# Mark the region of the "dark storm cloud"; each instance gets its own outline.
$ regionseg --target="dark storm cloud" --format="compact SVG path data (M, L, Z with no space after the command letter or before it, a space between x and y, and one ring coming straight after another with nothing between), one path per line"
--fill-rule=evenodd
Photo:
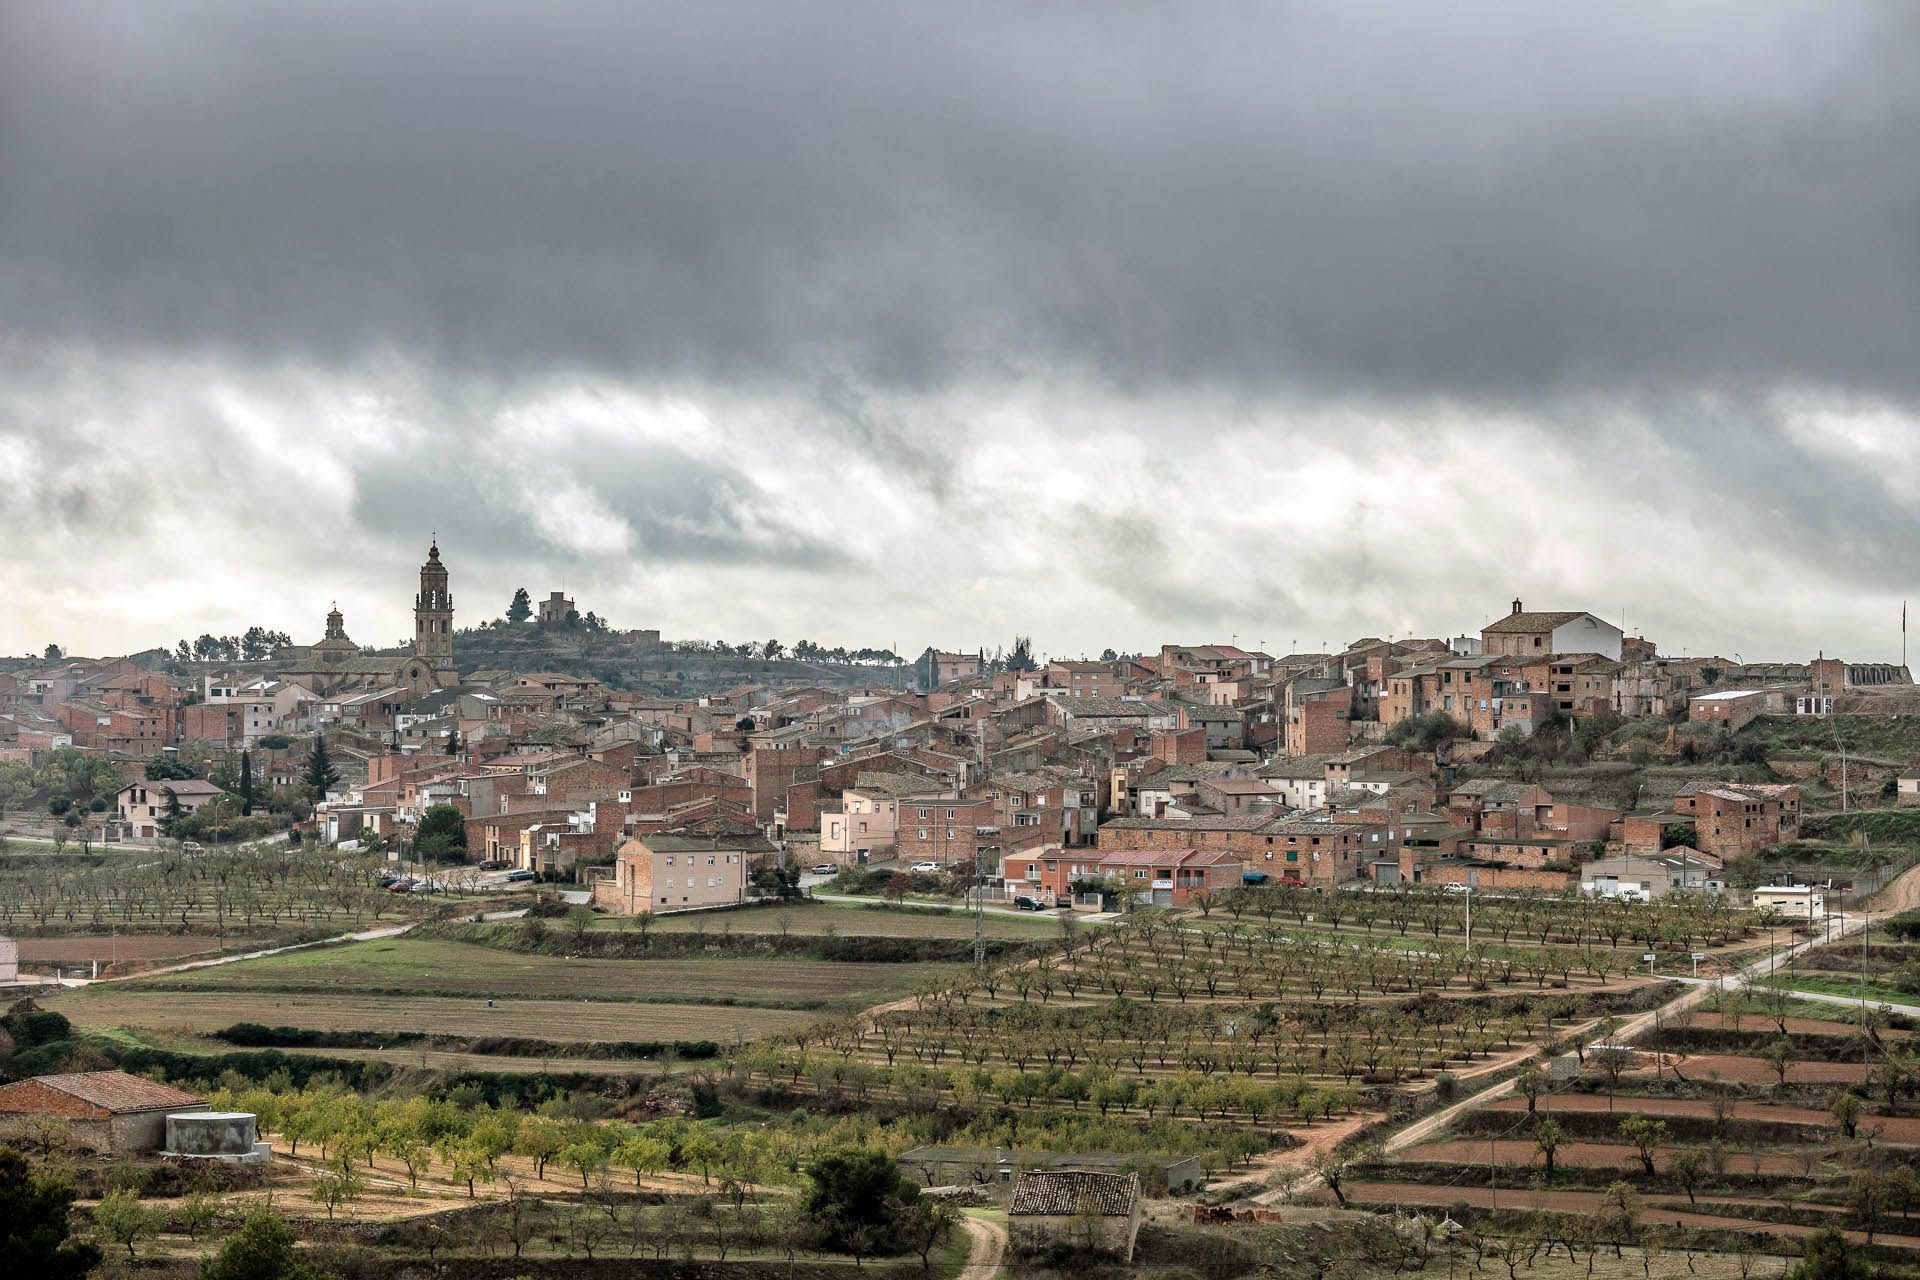
M824 571L847 563L840 551L795 528L745 472L661 445L595 437L590 445L506 444L500 449L453 455L433 444L358 469L350 518L369 533L409 548L427 525L435 527L445 544L481 561L536 563L577 567L607 563L606 548L583 547L529 517L542 504L563 508L588 497L633 535L629 553L636 563L655 561L706 567L743 564ZM558 488L561 483L579 486L579 495Z
M1025 4L147 4L48 2L0 8L0 321L37 337L352 359L372 349L488 372L584 362L620 371L782 384L919 386L1010 370L1079 368L1120 387L1195 383L1479 399L1737 382L1834 385L1911 398L1920 339L1918 11L1901 4Z

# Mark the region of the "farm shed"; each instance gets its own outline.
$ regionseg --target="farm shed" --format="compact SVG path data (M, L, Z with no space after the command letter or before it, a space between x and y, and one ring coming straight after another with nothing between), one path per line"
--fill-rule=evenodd
M1008 1210L1008 1239L1017 1253L1032 1253L1061 1243L1082 1254L1110 1256L1124 1262L1130 1261L1141 1219L1138 1175L1072 1169L1023 1172L1014 1186Z
M165 1144L167 1115L171 1113L207 1111L205 1100L173 1088L118 1071L35 1076L0 1088L0 1131L22 1129L38 1116L64 1120L69 1140L76 1145L115 1155L157 1151Z
M902 1170L921 1179L925 1186L1006 1183L1022 1170L1071 1168L1103 1172L1140 1170L1145 1188L1156 1194L1181 1194L1198 1186L1204 1174L1198 1158L1147 1154L1069 1153L1023 1150L1005 1147L984 1148L925 1146L909 1150L897 1158Z

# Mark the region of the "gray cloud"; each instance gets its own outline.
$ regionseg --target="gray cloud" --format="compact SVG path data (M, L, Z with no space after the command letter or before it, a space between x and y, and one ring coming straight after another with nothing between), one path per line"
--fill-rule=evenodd
M86 602L74 575L113 587L132 547L167 550L155 592L172 633L255 563L246 598L306 616L338 586L377 594L370 635L405 630L394 582L437 526L474 608L553 575L681 634L805 629L824 639L971 642L1020 629L1072 650L1230 631L1302 638L1473 626L1513 593L1583 606L1628 600L1652 628L1702 646L1736 629L1791 652L1875 612L1920 530L1915 473L1805 435L1807 403L1846 419L1918 419L1920 18L1910 6L1854 0L1825 4L1284 4L510 3L27 0L0 6L0 460L20 596L19 643L70 619L123 628L130 613ZM640 417L674 395L698 406L710 438L690 441ZM567 387L612 388L642 409L571 419ZM1786 622L1773 604L1790 589L1816 593ZM224 554L220 587L195 575Z
M1035 365L1080 365L1119 385L1215 381L1467 397L1731 381L1808 381L1911 394L1920 278L1911 214L1920 201L1919 20L1903 5L1466 5L1436 16L1430 4L1172 6L796 4L119 4L10 4L0 28L0 301L10 324L92 340L217 346L342 359L391 345L430 360L491 371L557 361L732 381L830 374L906 386Z

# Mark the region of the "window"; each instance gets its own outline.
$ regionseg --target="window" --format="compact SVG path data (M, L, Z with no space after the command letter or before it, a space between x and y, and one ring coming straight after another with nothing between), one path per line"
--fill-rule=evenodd
M946 811L946 817L948 821L954 820L957 812L952 808L948 808Z

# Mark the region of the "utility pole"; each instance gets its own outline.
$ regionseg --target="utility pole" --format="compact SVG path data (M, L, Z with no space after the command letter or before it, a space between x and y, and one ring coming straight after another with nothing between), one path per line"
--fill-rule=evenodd
M977 972L984 972L984 880L981 861L981 849L976 838L975 844L974 865L975 877L974 886L975 900L973 950L974 962Z

